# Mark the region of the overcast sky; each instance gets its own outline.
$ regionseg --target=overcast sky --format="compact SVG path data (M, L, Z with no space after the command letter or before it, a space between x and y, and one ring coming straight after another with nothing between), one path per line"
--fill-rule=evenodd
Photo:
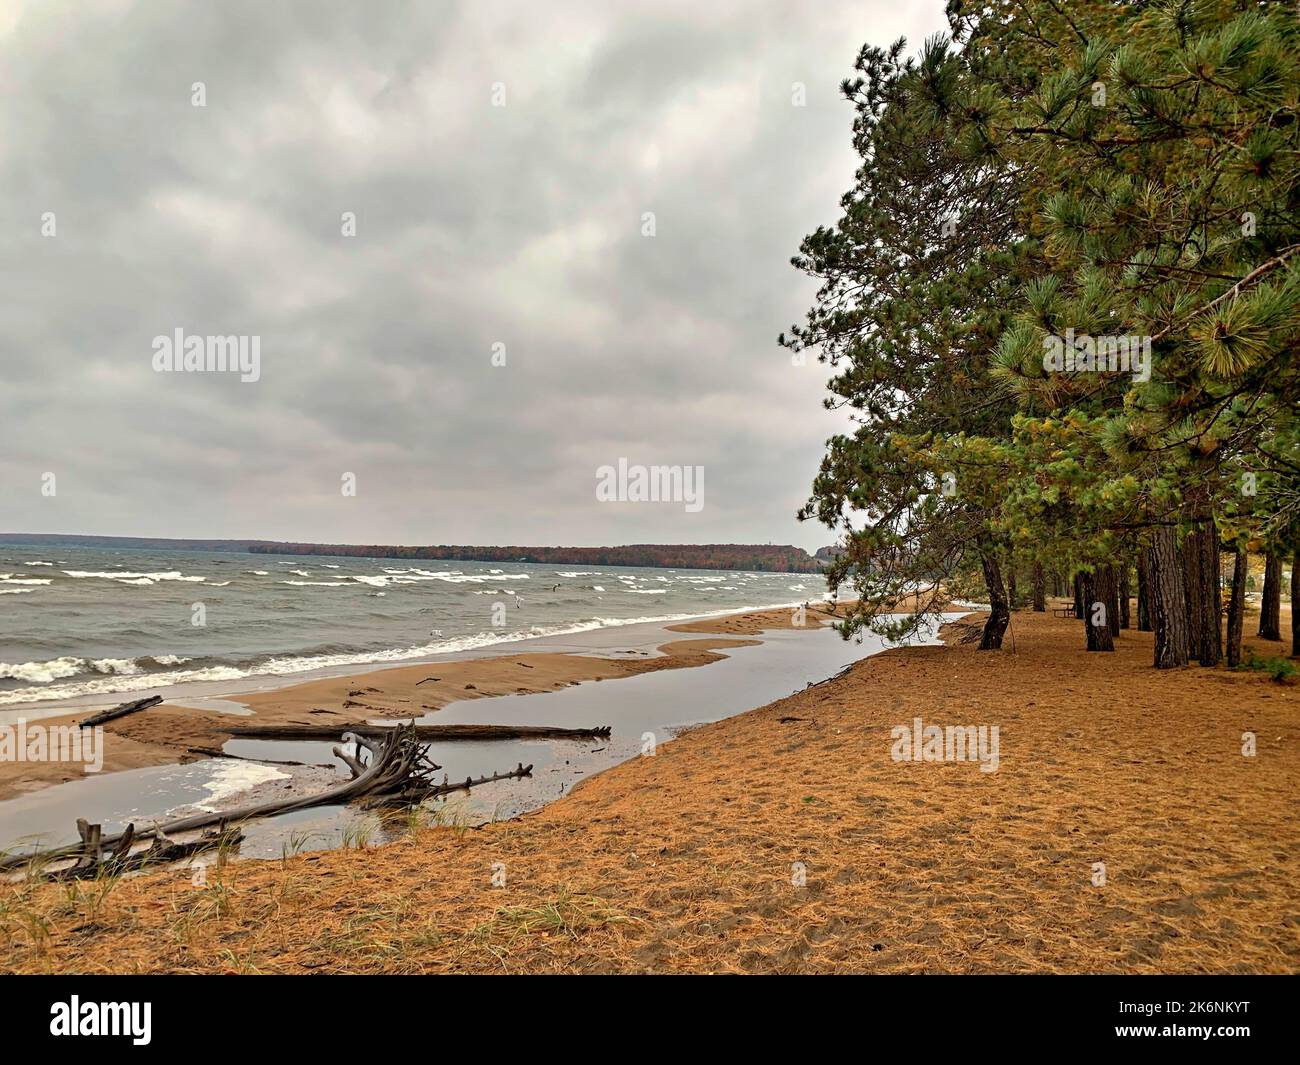
M942 0L602 2L90 2L0 2L0 531L278 539L333 542L602 545L635 542L830 542L827 530L794 519L839 416L821 410L826 367L795 367L774 337L805 314L815 287L788 265L802 235L837 218L839 196L852 184L851 107L837 92L860 46L906 35L912 47L943 27ZM261 337L261 377L154 371L152 338L176 331ZM596 468L618 463L704 466L704 506L597 502ZM355 212L356 236L343 236L343 212ZM793 84L806 85L806 107L792 106ZM356 496L342 494L343 474L356 474ZM504 344L505 366L493 365L493 344Z

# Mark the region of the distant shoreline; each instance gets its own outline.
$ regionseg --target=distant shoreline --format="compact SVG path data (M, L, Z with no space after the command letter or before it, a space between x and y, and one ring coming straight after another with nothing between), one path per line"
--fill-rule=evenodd
M58 546L337 557L482 562L516 562L547 564L768 572L821 573L824 561L793 545L750 544L638 544L603 547L482 546L467 545L357 545L234 539L198 539L33 533L0 533L0 544L19 546Z

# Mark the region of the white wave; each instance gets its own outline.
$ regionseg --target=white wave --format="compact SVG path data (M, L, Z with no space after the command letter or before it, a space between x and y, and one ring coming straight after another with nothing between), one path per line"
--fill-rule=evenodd
M232 667L211 667L205 669L176 671L160 673L146 673L125 677L115 675L40 688L16 689L0 694L0 705L9 705L90 695L113 695L184 683L207 681L231 681L243 679L250 672Z
M91 660L70 656L66 656L44 662L29 662L18 665L0 664L0 679L12 679L23 680L33 683L46 683L82 672L91 671L106 675L133 676L141 674L148 663L170 667L190 660L186 657L174 655L156 655L132 659L128 658Z
M0 594L29 594L36 589L31 588L0 588Z
M309 577L313 575L309 571L298 569L289 571L296 575L304 577Z
M246 571L246 572L254 575L268 575L268 571L257 570Z
M67 656L44 662L30 662L19 664L0 663L0 679L11 679L25 681L29 683L45 683L81 672L84 665L84 659Z
M135 585L150 585L157 582L165 581L202 582L207 578L203 576L187 576L178 571L171 571L147 573L137 573L122 571L73 571L63 570L64 574L73 578L98 578L111 580L119 583Z
M639 589L629 588L625 589L632 594L643 594L658 595L667 594L667 589Z
M599 575L599 571L556 571L556 575L569 578L574 578L584 576ZM491 571L495 573L501 571Z
M745 611L753 612L795 607L797 603L785 602L775 604L734 607L703 613L693 612L625 618L597 617L581 622L510 632L482 632L417 646L377 651L273 658L248 669L222 666L129 675L114 675L47 687L14 689L0 694L0 706L93 695L109 695L207 681L238 681L253 676L289 676L327 668L397 662L455 653L539 637L571 635L597 629L642 624L659 624L725 615ZM46 669L55 663L28 663L21 667L0 666L0 677L6 670L30 667ZM70 676L79 669L73 668L59 676ZM54 660L80 664L80 659ZM14 679L36 679L15 675Z
M56 563L49 561L33 561L28 564L34 566L54 566Z
M461 571L429 571L414 567L402 569L384 568L384 573L399 579L403 577L414 580L437 580L449 583L486 583L507 580L530 580L529 574L505 574L498 570L492 571L488 574L466 574ZM356 580L365 580L361 576Z
M139 674L141 669L134 659L101 659L89 661L89 664L94 671L103 674L113 674L127 676Z
M599 592L603 592L606 590L601 586L593 586L593 590Z
M0 583L8 585L37 586L42 586L52 584L52 579L26 578L6 577L0 578Z
M285 580L277 582L282 585L322 587L341 587L346 585L346 582L339 581L335 582L324 582L291 580Z

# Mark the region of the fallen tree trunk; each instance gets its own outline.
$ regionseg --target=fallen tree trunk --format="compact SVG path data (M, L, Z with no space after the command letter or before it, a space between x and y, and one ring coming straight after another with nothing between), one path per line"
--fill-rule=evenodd
M190 746L185 753L198 755L204 758L217 758L244 761L267 765L279 765L293 767L316 768L335 768L325 763L308 763L291 760L280 760L265 758L253 758L228 753L219 748L202 746Z
M601 726L587 729L544 726L476 724L440 725L404 724L397 728L414 730L414 735L425 741L492 740L511 739L568 739L609 738L611 726ZM359 722L328 726L310 724L262 725L241 725L224 729L231 737L276 740L331 740L336 738L341 730L360 736L383 737L394 732L395 728Z
M107 722L164 702L161 696L150 697L122 704L118 706L93 715L80 722L78 727L82 728L99 726Z
M510 772L457 783L434 783L432 773L441 768L425 756L426 745L415 732L415 726L403 725L381 731L379 738L348 732L341 737L344 745L356 744L355 755L336 745L333 753L347 765L353 777L344 783L309 796L271 800L222 811L206 812L170 821L138 833L133 824L123 833L103 838L97 828L90 843L78 822L83 841L36 854L16 855L0 860L0 872L59 859L86 855L88 847L99 853L108 847L119 862L127 859L130 846L144 839L162 839L215 826L225 827L242 821L326 805L336 805L361 800L414 805L429 798L470 787L487 781L529 776L533 767L520 764ZM362 760L363 749L371 754L368 763Z

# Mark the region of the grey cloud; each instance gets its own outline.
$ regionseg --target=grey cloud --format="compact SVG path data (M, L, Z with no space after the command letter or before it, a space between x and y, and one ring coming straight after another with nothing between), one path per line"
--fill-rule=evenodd
M819 546L826 532L794 521L828 436L843 424L821 409L823 367L794 368L773 338L806 310L814 287L787 264L802 234L833 218L852 177L851 110L836 90L863 41L919 40L942 26L942 3L862 2L581 3L64 3L45 0L0 10L0 259L8 289L0 313L0 484L4 530L340 541L599 544L632 541L777 541ZM151 338L173 331L262 336L264 373L258 383L151 371ZM706 466L705 510L596 503L595 468L618 459ZM338 493L343 470L359 474L357 499ZM57 499L39 494L45 470L60 475ZM808 107L790 107L791 82L807 83ZM341 212L357 213L358 237L340 237ZM57 212L58 237L39 235L43 211ZM192 82L206 82L208 107L190 106ZM489 106L495 81L506 83L507 107ZM640 235L643 211L656 213L657 236ZM508 366L489 365L496 341L507 344Z

